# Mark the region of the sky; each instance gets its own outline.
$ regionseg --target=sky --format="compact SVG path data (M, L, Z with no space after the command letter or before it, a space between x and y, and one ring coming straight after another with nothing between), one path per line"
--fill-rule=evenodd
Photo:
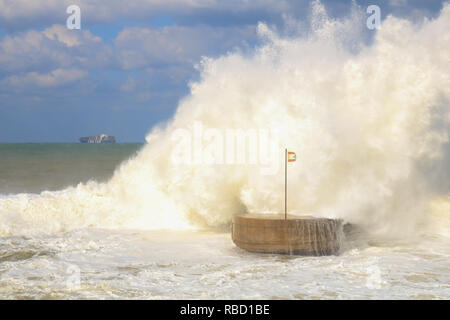
M258 23L263 22L282 31L290 19L307 22L312 0L127 0L0 0L0 142L77 142L79 137L105 133L116 136L118 142L144 142L147 134L155 124L169 120L176 110L179 100L189 94L189 84L199 80L199 65L204 57L218 57L236 50L249 53L261 43L256 31ZM382 20L391 14L417 20L437 15L445 1L393 0L353 0L363 10L370 5L380 6ZM351 12L352 1L336 0L322 0L329 15L338 18ZM81 12L81 29L69 30L66 25L68 5L79 5Z

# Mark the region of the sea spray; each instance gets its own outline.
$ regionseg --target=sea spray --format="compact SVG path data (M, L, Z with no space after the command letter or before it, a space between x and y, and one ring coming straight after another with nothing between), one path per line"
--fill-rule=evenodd
M277 150L282 158L285 146L297 153L297 163L290 167L289 184L290 188L289 207L291 213L336 218L363 226L377 234L398 236L416 231L416 227L434 215L428 214L430 201L442 195L435 193L428 178L434 168L443 168L439 164L448 160L441 150L448 146L450 85L450 5L445 5L438 17L415 25L407 20L390 16L385 19L370 44L363 44L361 13L355 9L349 17L341 20L330 19L319 2L313 2L311 32L297 36L282 36L263 23L258 26L261 43L252 53L231 52L217 59L203 58L200 68L201 80L190 84L190 94L180 101L176 114L168 123L153 129L147 138L147 144L138 155L122 164L108 183L91 182L56 192L44 192L39 195L17 195L0 199L0 235L58 232L89 226L108 228L184 229L227 225L233 214L248 212L280 212L283 202L283 175L262 175L258 166L221 164L180 165L169 161L176 145L172 135L177 129L192 130L196 121L210 129L266 129L279 131ZM449 176L444 170L440 175Z

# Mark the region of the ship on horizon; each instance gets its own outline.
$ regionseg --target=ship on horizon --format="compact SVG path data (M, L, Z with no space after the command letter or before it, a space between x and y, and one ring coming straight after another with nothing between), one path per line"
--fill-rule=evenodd
M103 143L116 143L116 140L114 136L110 136L105 134L100 134L102 135L95 136L83 137L79 138L80 143L96 143L94 144Z

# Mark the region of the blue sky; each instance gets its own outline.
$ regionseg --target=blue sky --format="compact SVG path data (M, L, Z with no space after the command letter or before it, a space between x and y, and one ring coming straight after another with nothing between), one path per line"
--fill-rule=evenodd
M282 28L285 16L303 21L307 20L311 1L269 0L246 1L242 0L223 1L209 0L130 0L125 2L117 0L0 0L0 142L76 142L78 137L103 133L115 135L120 142L143 142L147 133L157 123L169 119L176 109L179 99L189 93L188 83L199 78L196 66L203 56L217 57L237 48L250 52L258 43L256 26L259 21ZM444 1L395 0L375 1L358 0L354 3L364 8L372 4L380 5L383 20L389 14L416 19L435 16L439 11ZM337 18L350 12L351 1L322 1L330 15ZM81 30L66 29L67 7L76 3L81 9Z

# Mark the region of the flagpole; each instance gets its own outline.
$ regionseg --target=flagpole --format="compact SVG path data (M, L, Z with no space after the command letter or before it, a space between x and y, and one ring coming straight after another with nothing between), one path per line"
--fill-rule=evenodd
M285 221L287 218L287 148L285 148Z

